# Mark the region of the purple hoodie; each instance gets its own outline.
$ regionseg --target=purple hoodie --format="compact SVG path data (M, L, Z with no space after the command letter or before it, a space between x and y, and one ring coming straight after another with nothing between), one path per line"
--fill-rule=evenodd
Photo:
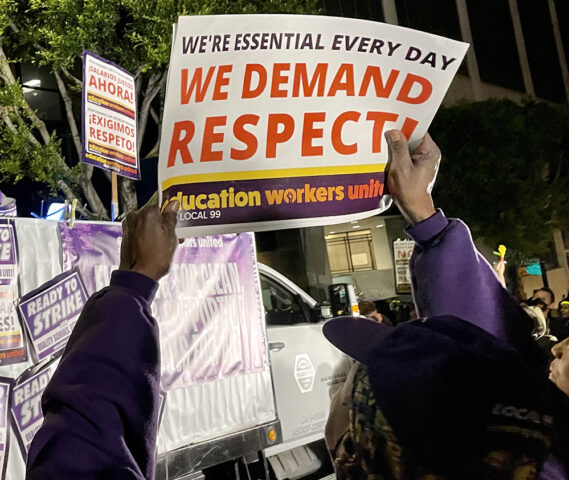
M531 320L510 296L500 283L492 268L475 247L467 226L459 220L446 218L440 209L436 214L424 221L408 228L408 232L417 243L410 262L414 297L419 317L431 317L450 315L460 318L484 330L513 348L530 364L543 371L544 364L538 353L531 335L533 326ZM538 478L544 480L568 480L563 468L555 458L549 456ZM569 451L561 454L565 459L569 457ZM563 421L565 424L567 411L563 411ZM565 397L560 395L561 403L565 404ZM560 411L566 407L561 406Z
M46 389L42 399L44 422L31 444L27 464L27 479L110 479L153 479L155 465L154 458L159 402L160 358L158 325L149 310L159 284L148 277L131 271L114 271L109 286L94 294L87 303L75 327L58 367Z
M457 218L448 220L440 210L427 220L406 229L417 243L410 262L414 298L420 318L444 315L453 315L479 327L513 347L523 356L527 353L532 354L535 345L530 335L533 327L530 319L510 296L500 283L492 267L476 249L467 226Z

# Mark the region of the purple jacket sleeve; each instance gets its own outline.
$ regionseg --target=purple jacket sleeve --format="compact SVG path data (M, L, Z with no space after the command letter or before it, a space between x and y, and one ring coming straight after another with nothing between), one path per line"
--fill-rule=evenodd
M446 218L440 210L427 220L408 228L408 232L416 242L415 248L410 263L414 299L420 317L428 317L440 315L453 315L469 322L481 328L510 345L523 354L534 350L531 340L532 323L530 319L504 289L490 265L475 248L468 227L460 220Z
M154 475L154 458L159 402L160 355L158 326L149 311L158 284L144 275L127 271L115 271L112 275L110 286L94 294L87 303L75 327L58 367L41 398L45 421L33 440L28 456L26 479L151 479Z
M429 317L441 315L453 315L474 324L503 341L518 351L530 364L540 371L547 364L547 358L541 357L531 336L533 325L531 320L523 311L502 286L492 268L476 249L467 226L459 220L446 218L440 209L436 214L424 221L409 228L408 233L417 241L410 264L414 297L418 313L422 317ZM563 472L563 468L554 456L549 456L539 478L545 480L564 480L568 478Z

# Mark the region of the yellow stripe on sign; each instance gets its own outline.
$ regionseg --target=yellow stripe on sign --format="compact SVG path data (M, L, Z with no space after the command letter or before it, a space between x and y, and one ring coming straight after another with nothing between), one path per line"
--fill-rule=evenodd
M108 150L117 152L129 157L132 158L134 163L129 163L129 165L134 167L136 166L136 162L135 155L134 153L119 149L119 148L109 146L89 139L87 143L93 144L101 148L107 149ZM100 154L103 152L94 152ZM127 159L123 161L128 163ZM115 161L118 159L114 159ZM91 153L93 152L88 152Z
M87 94L88 95L102 99L110 103L113 103L118 105L135 114L135 111L132 104L127 104L117 100L112 99L106 96L92 91L88 91ZM132 120L134 119L130 117L129 117L128 118Z
M162 183L162 189L163 191L175 185L221 181L252 180L268 179L272 178L305 177L327 175L339 175L383 172L385 169L385 164L377 164L373 165L365 165L326 167L283 169L248 171L226 172L187 175L170 178Z

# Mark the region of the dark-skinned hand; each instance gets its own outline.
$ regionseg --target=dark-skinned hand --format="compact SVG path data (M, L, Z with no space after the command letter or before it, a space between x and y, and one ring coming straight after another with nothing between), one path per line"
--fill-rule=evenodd
M389 159L387 167L387 189L402 214L410 224L416 224L430 217L436 212L431 195L431 191L435 181L441 157L441 152L428 133L424 137L414 152L410 154L408 142L404 134L398 130L389 130L385 134L389 149Z
M122 223L123 233L121 248L121 260L119 269L134 271L145 275L157 281L168 273L178 242L175 231L176 217L179 207L179 202L175 201L168 203L161 212L158 206L156 193L147 204L139 210L135 210L129 213Z

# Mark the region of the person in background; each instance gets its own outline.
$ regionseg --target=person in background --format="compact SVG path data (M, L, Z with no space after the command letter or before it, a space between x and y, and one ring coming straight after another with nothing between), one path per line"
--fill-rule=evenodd
M549 314L555 299L553 291L547 287L544 287L534 290L533 295L521 305L532 319L534 323L533 335L536 340L545 335L549 335L548 320Z
M554 358L550 366L550 372L549 377L558 387L563 393L569 397L569 338L567 338L552 347L552 353ZM569 454L569 450L565 453Z
M526 303L529 305L535 305L540 307L547 314L552 307L555 300L555 296L553 292L550 288L546 287L541 287L541 288L534 290L532 296Z
M555 336L560 342L568 338L569 338L569 300L565 299L559 303L558 308L558 317L550 317L550 330L551 334Z
M414 310L414 306L412 309L407 303L402 302L397 298L393 298L389 303L388 307L390 312L392 316L392 324L396 325L403 322L409 321L411 318L411 310Z
M506 262L502 260L499 261L494 263L493 266L494 269L500 282L504 288L507 288L505 273Z
M42 397L44 421L32 442L27 456L27 480L154 479L155 451L159 403L160 359L158 326L150 311L150 306L158 287L158 280L168 273L177 244L175 229L178 202L171 202L161 213L156 205L149 205L128 215L123 224L120 269L113 272L109 286L92 295L82 311L55 372Z
M532 336L533 322L502 286L491 266L475 248L468 227L459 220L446 218L442 211L436 210L430 193L438 170L440 151L427 134L412 155L402 132L391 131L386 134L391 159L387 171L387 190L410 225L408 232L416 243L410 263L414 299L420 319L386 329L383 325L357 317L341 317L330 320L324 326L324 335L337 347L360 362L354 374L350 400L349 433L342 442L352 449L335 448L350 453L333 459L339 478L415 480L569 479L569 409L567 393L569 347L562 347L557 360L551 364L550 382L547 377L548 364L542 360Z
M358 302L359 309L360 313L367 318L377 321L379 323L383 323L383 316L377 310L377 308L374 303L370 301L363 300Z
M350 431L350 423L349 418L354 377L358 370L360 364L347 356L349 359L350 367L345 381L334 389L330 389L331 394L330 413L328 421L325 427L325 442L332 461L335 465L336 475L341 479L356 479L364 475L359 462L357 461ZM374 302L362 300L358 302L360 313L370 320L389 327L393 326L388 317L378 312Z

